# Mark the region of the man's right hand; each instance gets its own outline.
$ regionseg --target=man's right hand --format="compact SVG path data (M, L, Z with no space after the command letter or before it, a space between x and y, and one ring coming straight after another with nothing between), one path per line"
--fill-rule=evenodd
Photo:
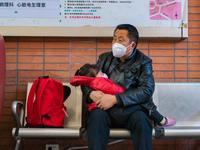
M96 103L96 101L97 101L102 98L102 96L105 94L101 91L92 91L90 94L90 99L94 100L92 101Z

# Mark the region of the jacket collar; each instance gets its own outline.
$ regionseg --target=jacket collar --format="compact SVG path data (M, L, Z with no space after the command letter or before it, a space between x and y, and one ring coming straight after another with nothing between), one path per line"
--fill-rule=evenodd
M120 58L117 58L113 56L113 53L112 55L113 59L113 63L111 64L108 72L107 73L108 77L109 76L113 69L118 65L119 65L120 61L121 62ZM136 55L138 50L135 48L133 52L125 61L126 62L130 62L128 61L133 60Z
M125 62L132 60L135 56L138 50L135 48L133 51L133 52L129 57L125 59ZM120 58L117 58L117 63L121 62Z

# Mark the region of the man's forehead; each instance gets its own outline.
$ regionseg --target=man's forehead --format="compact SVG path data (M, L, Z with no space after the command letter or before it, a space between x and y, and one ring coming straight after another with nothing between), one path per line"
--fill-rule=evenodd
M128 37L128 31L124 29L117 29L114 34L115 37Z

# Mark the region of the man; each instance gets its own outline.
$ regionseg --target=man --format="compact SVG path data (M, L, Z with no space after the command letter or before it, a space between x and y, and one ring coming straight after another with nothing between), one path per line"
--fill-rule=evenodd
M131 136L133 140L134 150L150 150L152 146L152 127L147 116L144 111L144 107L147 110L154 110L156 107L151 100L154 90L155 85L154 80L152 73L152 60L141 52L136 49L138 42L138 38L139 38L137 29L133 26L128 24L121 24L116 27L114 34L112 45L112 52L107 52L100 55L97 64L105 74L107 74L110 80L116 84L124 88L126 92L114 95L105 94L100 91L96 91L88 87L82 87L83 96L87 103L95 102L99 109L96 109L90 112L87 121L87 136L89 144L89 149L94 150L105 150L108 143L110 127L122 127L126 128L131 131Z

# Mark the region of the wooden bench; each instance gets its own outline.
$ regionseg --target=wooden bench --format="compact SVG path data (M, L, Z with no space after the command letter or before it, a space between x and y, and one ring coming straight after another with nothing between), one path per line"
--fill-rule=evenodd
M200 90L200 83L156 83L155 91L153 97L154 101L158 107L158 109L163 115L171 117L175 117L177 120L177 124L173 127L169 127L164 129L160 128L154 128L152 136L154 138L158 137L165 138L200 138L200 108L199 110L200 98L199 92ZM79 87L74 87L67 83L63 83L71 88L71 93L69 98L64 102L67 107L67 113L69 114L69 118L65 118L64 123L64 128L25 128L24 116L26 116L26 110L22 102L18 101L14 101L12 107L12 112L18 126L12 129L12 134L16 141L16 145L15 150L21 149L23 147L22 143L22 139L31 138L85 138L86 132L82 133L83 130L82 125L82 93ZM121 138L119 139L131 138L129 130L124 129L110 129L110 138ZM27 90L27 96L31 86L32 83L28 83Z

